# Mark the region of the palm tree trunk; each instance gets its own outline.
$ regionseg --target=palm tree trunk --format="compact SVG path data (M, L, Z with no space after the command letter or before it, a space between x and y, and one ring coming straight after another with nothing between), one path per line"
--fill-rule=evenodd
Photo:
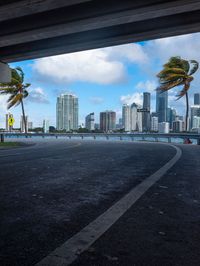
M185 127L186 131L189 131L188 126L188 119L189 105L188 92L186 92L185 96L186 94L186 110L185 123Z
M25 133L27 133L27 126L25 114L24 107L23 100L21 100L22 114L24 123Z

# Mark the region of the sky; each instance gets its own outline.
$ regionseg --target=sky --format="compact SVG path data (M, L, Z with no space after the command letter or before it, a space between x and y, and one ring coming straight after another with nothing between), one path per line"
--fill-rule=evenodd
M62 93L72 93L78 96L79 100L79 124L84 123L86 115L91 112L95 112L95 119L98 124L99 121L99 114L101 111L110 110L116 111L118 120L121 116L122 108L122 103L131 104L134 102L138 104L142 104L142 96L143 92L151 92L151 111L155 111L155 98L156 94L155 90L158 85L156 74L162 69L162 65L172 56L180 56L185 59L189 60L194 59L200 62L200 54L199 49L200 37L200 33L179 36L123 45L72 53L32 60L23 61L10 64L11 68L19 66L23 69L25 76L25 82L30 83L29 92L29 96L25 100L25 111L28 116L28 120L33 122L33 127L42 126L43 119L49 120L51 125L56 126L56 98ZM179 89L175 88L169 94L169 106L177 109L179 115L184 115L185 109L185 99L183 98L177 101L175 96ZM6 107L7 96L0 96L0 128L5 126L5 115L8 111ZM196 74L190 90L190 104L193 104L193 94L200 91L200 69ZM8 110L14 115L15 121L15 127L18 127L22 108L18 107Z

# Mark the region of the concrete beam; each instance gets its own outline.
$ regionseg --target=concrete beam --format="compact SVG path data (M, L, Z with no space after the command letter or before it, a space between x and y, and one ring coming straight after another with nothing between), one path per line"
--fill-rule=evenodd
M128 43L189 33L200 31L200 0L177 0L173 1L167 0L122 0L62 0L57 1L49 0L40 1L36 0L22 1L9 0L7 5L0 3L0 60L6 62L10 62L47 56L84 50Z
M6 38L2 36L0 39L0 47L40 40L58 37L75 33L98 29L124 24L142 21L159 18L161 17L179 14L190 11L200 10L200 1L196 2L190 0L180 2L179 0L171 3L167 2L167 3L156 4L147 8L145 7L135 8L110 14L103 14L98 16L92 15L95 17L85 18L81 18L81 14L79 14L79 18L74 21L72 17L70 21L68 19L68 15L64 13L59 15L60 21L63 14L64 18L60 24L53 24L49 19L49 25L44 26L35 28L33 22L29 22L31 25L29 28L25 29L23 24L15 25L15 30L13 33L13 26L11 34L6 34ZM27 26L28 21L27 20L26 24ZM0 37L2 33L1 30Z

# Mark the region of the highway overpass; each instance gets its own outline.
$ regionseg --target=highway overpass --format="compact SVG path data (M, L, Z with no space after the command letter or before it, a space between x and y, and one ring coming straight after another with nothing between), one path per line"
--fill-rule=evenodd
M200 28L200 0L107 0L45 0L41 1L37 0L2 0L0 3L0 61L7 63L17 61L42 57L47 56L115 45L164 37L189 33L198 32Z

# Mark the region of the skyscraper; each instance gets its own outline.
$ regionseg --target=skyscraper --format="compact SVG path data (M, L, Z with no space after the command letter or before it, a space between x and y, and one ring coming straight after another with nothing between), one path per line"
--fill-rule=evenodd
M61 94L58 98L57 96L56 115L56 126L58 130L62 130L64 129L68 131L70 130L74 130L78 129L78 97L74 96L76 95L68 94Z
M122 107L122 124L125 131L130 131L131 129L131 107L129 105L125 104Z
M158 116L158 121L159 123L164 122L168 121L167 120L167 116L168 100L168 92L163 92L157 91L156 94L156 112Z
M194 105L200 105L200 93L195 93L194 96Z
M195 117L200 117L200 105L193 105L192 107L191 105L190 112L190 116L191 114L190 121L190 128L192 129L194 126L193 122L194 124L194 117L197 116Z
M25 116L25 122L24 124L24 119L22 115L21 117L20 124L20 128L21 132L25 132L25 124L26 122L26 127L28 130L28 116Z
M85 119L85 127L89 130L94 130L95 129L94 124L94 112L89 114L88 114Z
M116 127L116 113L112 111L106 111L104 112L100 112L100 130L105 131L103 132L108 132L114 130Z
M154 131L158 131L158 118L159 117L153 116L151 118L151 130Z
M172 108L167 108L167 123L168 121L170 125L170 129L172 129L173 121L177 120L176 119L176 110Z
M144 92L143 95L143 123L142 121L143 127L143 131L149 131L151 127L150 114L150 100L151 94L147 92Z
M49 133L49 120L43 120L43 132L45 133Z

